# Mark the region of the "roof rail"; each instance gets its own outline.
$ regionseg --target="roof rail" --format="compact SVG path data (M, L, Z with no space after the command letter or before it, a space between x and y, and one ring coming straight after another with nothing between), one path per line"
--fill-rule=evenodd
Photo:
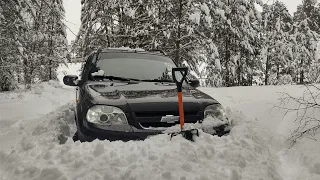
M158 52L158 53L163 55L166 56L167 56L167 53L164 51L160 49L148 49L146 50L138 48L139 49L123 48L108 48L98 47L94 52L99 54L100 53L104 51L109 51L107 50L112 51L112 50L117 51L124 51L135 52L146 53L151 52L149 53L154 53Z
M140 48L136 48L122 47L108 47L106 48L99 48L103 51L109 51L107 50L112 51L112 50L115 51L124 51L139 52L144 52L145 50Z
M158 49L151 49L147 51L154 52L159 52L163 54L163 55L167 55L165 51Z

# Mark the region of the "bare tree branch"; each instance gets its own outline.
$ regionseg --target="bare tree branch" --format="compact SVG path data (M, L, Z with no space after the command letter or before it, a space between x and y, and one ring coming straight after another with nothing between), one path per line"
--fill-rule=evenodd
M278 112L283 111L283 118L287 116L287 115L291 113L295 113L295 119L294 121L297 126L295 128L291 133L287 140L288 140L289 144L289 148L293 147L299 139L304 137L316 140L315 135L320 129L320 86L319 86L313 84L309 85L304 85L305 89L301 97L294 97L288 93L284 92L279 94L282 96L280 96L278 104L273 106L271 110L278 110Z

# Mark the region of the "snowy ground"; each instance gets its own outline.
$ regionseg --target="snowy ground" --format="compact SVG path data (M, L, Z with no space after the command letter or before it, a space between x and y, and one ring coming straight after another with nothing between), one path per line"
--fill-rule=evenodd
M9 93L0 93L0 179L37 179L56 180L81 179L85 180L92 179L126 179L137 180L152 179L209 180L213 179L222 180L236 180L240 179L249 180L266 180L270 179L277 180L320 180L320 142L304 138L288 151L284 140L289 134L293 119L291 114L282 119L281 113L267 111L277 102L278 92L286 91L294 95L300 95L304 90L299 86L285 86L214 88L199 88L214 97L230 109L229 115L236 123L229 136L223 137L216 137L203 133L192 143L178 136L169 141L169 135L159 135L140 142L119 142L97 141L90 143L74 143L71 138L74 132L75 125L73 120L74 116L73 108L75 99L74 88L66 87L53 81L36 85L31 92L18 91ZM60 82L64 71L69 74L78 74L79 65L70 64L69 68L62 67L58 70Z
M278 157L274 163L277 167L277 171L284 180L316 180L320 179L320 133L316 134L317 141L305 138L298 142L296 146L288 150L288 146L286 139L290 136L290 132L294 129L295 125L294 120L297 118L295 113L284 114L284 111L277 111L277 109L271 109L279 102L280 92L286 92L295 97L300 97L306 89L302 86L293 85L295 86L286 85L288 86L264 86L242 87L220 88L213 89L211 88L201 88L201 90L216 98L225 106L241 111L246 116L245 120L251 121L259 126L263 130L258 133L267 145L271 154L272 154ZM320 117L320 112L316 112L315 117Z

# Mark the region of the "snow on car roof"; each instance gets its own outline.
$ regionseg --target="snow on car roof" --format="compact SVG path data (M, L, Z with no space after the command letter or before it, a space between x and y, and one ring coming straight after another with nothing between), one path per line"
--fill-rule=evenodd
M140 52L144 52L147 51L141 48L136 48L124 47L120 47L114 48L116 47L112 48L108 47L109 48L103 48L102 51L114 50L123 51L129 51Z
M164 51L156 49L152 50L146 50L141 48L137 48L123 47L112 48L108 47L109 48L100 48L101 52L125 52L146 53L152 53L162 55L166 55L166 53Z

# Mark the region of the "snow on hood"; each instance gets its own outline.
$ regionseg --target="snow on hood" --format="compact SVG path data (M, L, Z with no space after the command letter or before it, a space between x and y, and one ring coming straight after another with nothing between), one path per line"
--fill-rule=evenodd
M30 132L22 132L23 139L19 145L13 147L11 152L0 152L1 167L0 172L3 178L12 180L19 179L72 179L85 180L96 179L94 180L105 179L111 180L122 179L149 180L149 179L160 180L168 179L177 180L197 179L206 180L215 179L220 180L255 179L281 179L276 171L274 163L267 147L263 139L257 136L259 130L254 124L243 121L243 116L239 113L233 113L232 118L240 118L237 125L233 128L229 136L221 137L213 136L200 131L200 136L195 138L195 142L191 142L179 136L174 137L170 141L170 135L164 134L151 137L143 141L131 141L127 142L117 141L113 142L96 140L90 143L73 142L71 138L72 134L72 130L75 126L73 119L73 105L69 104L58 109L46 116L37 127Z
M141 82L137 84L128 84L121 82L91 82L86 85L86 89L95 97L100 95L108 98L115 99L115 98L119 99L122 94L127 98L131 99L138 98L150 98L158 96L161 96L162 98L169 97L177 99L177 94L176 85L173 83L168 83L170 84L164 83L165 84L154 82ZM197 89L192 89L186 86L182 89L184 99L185 101L189 100L186 98L207 99L205 100L212 99L212 104L217 102L216 100L208 95Z
M90 74L93 76L103 76L105 72L102 70L100 70L98 71Z

